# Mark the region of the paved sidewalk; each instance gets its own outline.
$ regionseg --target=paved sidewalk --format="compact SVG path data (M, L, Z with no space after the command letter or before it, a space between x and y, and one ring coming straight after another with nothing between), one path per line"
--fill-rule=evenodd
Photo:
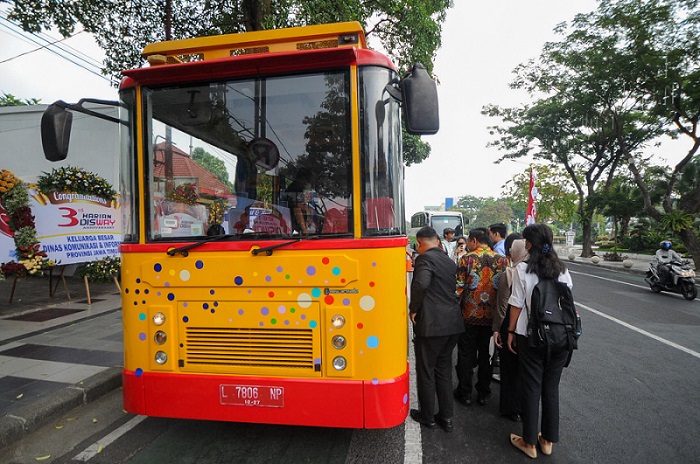
M0 448L26 433L48 423L68 411L120 386L123 354L120 296L115 284L89 284L93 304L88 304L86 290L82 279L66 277L66 288L60 283L53 298L49 297L49 278L27 278L18 280L12 304L8 302L13 283L12 279L0 282Z

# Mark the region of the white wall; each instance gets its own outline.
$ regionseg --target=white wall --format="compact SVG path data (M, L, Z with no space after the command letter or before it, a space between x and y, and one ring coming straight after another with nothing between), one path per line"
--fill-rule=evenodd
M49 172L53 169L68 165L80 167L101 176L111 183L114 188L118 189L119 165L119 124L75 112L73 112L73 123L68 156L63 162L50 162L44 158L40 130L41 116L48 105L32 105L32 106L0 108L0 169L8 169L24 181L32 182L44 172ZM100 105L91 108L114 117L118 117L117 107L105 107Z

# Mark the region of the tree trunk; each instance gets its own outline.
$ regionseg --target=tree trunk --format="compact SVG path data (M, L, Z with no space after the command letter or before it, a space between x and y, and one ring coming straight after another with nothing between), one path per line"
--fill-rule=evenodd
M627 217L623 217L625 218L621 218L621 227L620 236L624 239L628 237L629 237L629 226L631 218Z
M583 246L582 250L581 257L592 257L594 254L592 250L592 241L591 237L592 227L592 223L590 220L582 221Z
M580 218L582 229L582 248L581 257L592 257L594 254L592 248L592 224L593 210L587 207L585 198L582 190L579 189L579 200L578 213Z
M270 11L270 0L244 0L242 6L244 14L244 22L246 31L258 31L264 29L264 18Z
M692 228L680 230L678 234L682 242L688 251L692 258L694 262L696 269L700 269L700 242L695 232Z

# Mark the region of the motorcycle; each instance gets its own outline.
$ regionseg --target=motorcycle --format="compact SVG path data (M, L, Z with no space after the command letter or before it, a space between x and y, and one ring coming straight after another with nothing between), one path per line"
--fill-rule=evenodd
M670 270L667 279L662 281L658 271L657 264L654 262L650 263L649 269L644 280L649 284L652 291L659 293L662 291L668 291L682 294L686 300L694 300L697 296L697 288L695 284L695 273L688 261L682 262L675 261L668 264Z

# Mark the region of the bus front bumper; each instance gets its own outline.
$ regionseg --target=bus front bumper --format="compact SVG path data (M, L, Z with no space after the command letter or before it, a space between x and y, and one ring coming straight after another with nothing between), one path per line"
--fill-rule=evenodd
M162 373L123 371L124 407L126 411L136 414L160 417L240 422L350 428L390 428L403 423L407 415L409 406L409 375L408 366L405 373L395 379L364 381L356 380L298 379L261 377Z

